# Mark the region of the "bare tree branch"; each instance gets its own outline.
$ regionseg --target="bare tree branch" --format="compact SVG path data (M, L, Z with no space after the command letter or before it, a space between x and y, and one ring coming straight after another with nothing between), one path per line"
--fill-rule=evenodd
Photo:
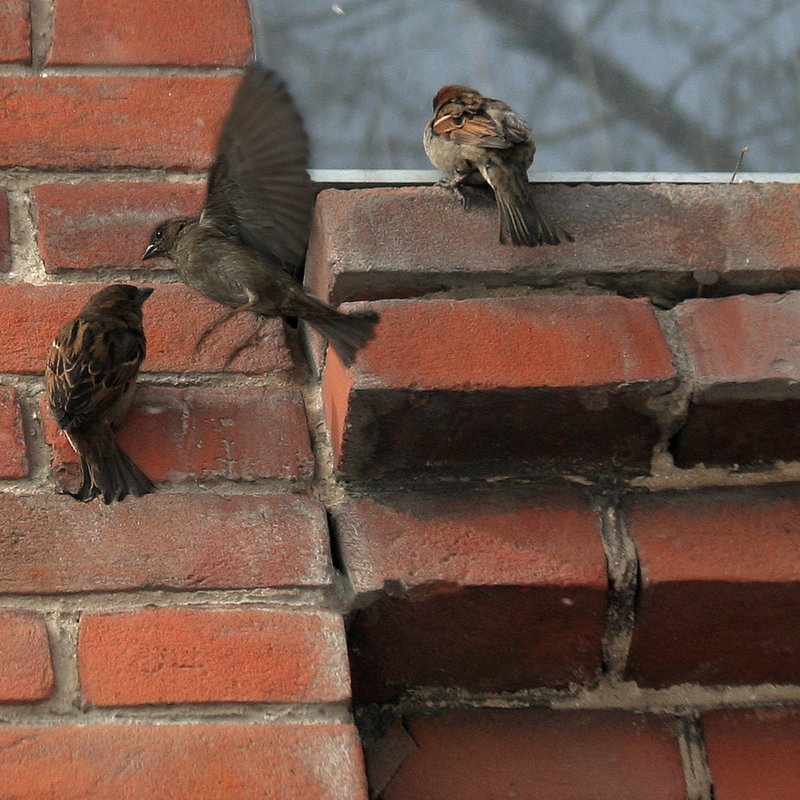
M667 98L638 81L609 57L592 49L593 73L596 88L601 97L622 116L653 132L698 169L715 169L726 170L736 163L740 149L729 139L714 136L701 124L686 115ZM581 78L585 73L586 44L577 48L574 38L557 17L542 7L526 0L477 0L486 13L501 22L516 39L568 72Z

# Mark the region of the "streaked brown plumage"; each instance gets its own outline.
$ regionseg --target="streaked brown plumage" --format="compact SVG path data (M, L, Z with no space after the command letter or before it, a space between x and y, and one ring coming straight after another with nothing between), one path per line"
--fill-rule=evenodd
M233 313L247 310L264 317L300 317L325 336L345 364L350 366L356 353L374 334L376 313L343 314L307 292L299 282L310 227L313 193L308 171L308 140L301 120L283 83L274 72L256 64L250 66L235 96L219 141L217 157L210 171L208 190L203 212L199 218L179 218L163 221L154 231L142 259L163 256L172 259L182 279L212 299L233 309Z
M115 284L104 288L92 296L77 317L64 325L53 342L46 362L45 379L48 402L56 421L81 459L82 485L73 497L82 501L89 501L100 495L105 503L122 500L128 495L141 496L155 490L153 484L119 446L113 430L125 416L132 401L137 373L146 353L146 344L142 323L142 305L154 289Z
M495 195L500 217L500 243L518 246L554 245L564 240L573 241L571 234L554 222L538 208L530 193L527 171L533 160L535 149L529 124L504 102L485 97L475 89L456 85L448 85L440 89L433 101L434 114L426 125L423 140L426 153L432 164L445 173L446 178L439 183L457 191L464 182L488 184Z

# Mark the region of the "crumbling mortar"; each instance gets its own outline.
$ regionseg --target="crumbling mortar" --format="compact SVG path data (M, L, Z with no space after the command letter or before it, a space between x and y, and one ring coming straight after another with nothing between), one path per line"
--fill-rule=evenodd
M686 800L714 800L714 792L701 719L697 713L691 713L687 715L676 717L674 721L674 728L677 737L686 786Z
M607 620L602 642L604 678L614 683L623 679L634 628L637 595L639 590L639 563L634 541L627 531L616 504L613 500L600 507L602 540L606 555L609 581Z

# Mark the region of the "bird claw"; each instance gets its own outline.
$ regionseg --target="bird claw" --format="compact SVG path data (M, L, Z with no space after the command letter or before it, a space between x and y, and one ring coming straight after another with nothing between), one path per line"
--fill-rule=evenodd
M197 355L202 344L209 335L221 325L228 321L237 313L238 309L234 309L227 312L212 322L203 330L195 343L193 351L193 355Z
M260 335L263 324L263 320L259 319L256 327L254 331L231 350L231 351L223 364L223 369L227 369L241 352L249 347L255 346Z
M463 180L465 179L460 177L455 179L442 178L434 185L447 190L456 196L462 208L467 208L469 203L469 202L463 187Z

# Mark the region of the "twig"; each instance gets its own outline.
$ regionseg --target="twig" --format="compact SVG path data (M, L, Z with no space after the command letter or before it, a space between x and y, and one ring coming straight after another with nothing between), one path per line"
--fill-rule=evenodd
M745 154L749 151L749 147L745 145L742 149L738 159L737 163L733 172L730 179L729 178L728 184L732 184L738 172L741 168Z

